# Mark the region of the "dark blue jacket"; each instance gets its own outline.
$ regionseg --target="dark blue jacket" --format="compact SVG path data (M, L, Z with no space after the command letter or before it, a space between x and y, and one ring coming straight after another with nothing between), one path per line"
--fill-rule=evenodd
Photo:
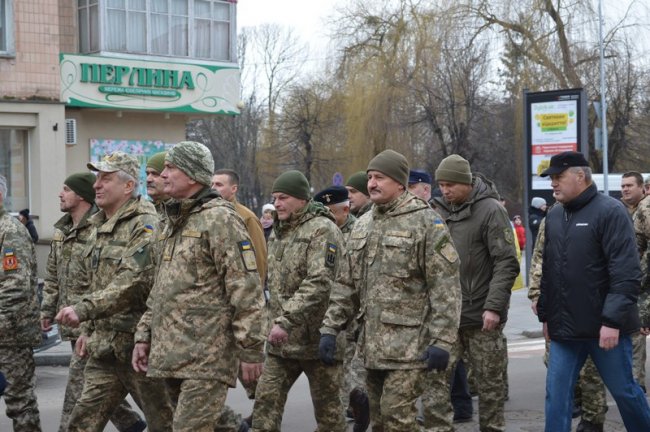
M547 323L550 337L554 340L598 339L601 325L619 329L622 335L639 330L637 299L640 287L641 274L634 230L627 211L619 201L597 192L596 185L592 185L568 204L553 206L546 218L541 287L541 293L537 307L539 320Z

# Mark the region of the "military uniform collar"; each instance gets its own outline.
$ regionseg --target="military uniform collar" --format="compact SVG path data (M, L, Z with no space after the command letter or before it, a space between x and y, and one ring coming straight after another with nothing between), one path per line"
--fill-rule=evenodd
M130 198L126 203L121 206L111 218L107 219L104 211L102 210L98 211L97 213L90 217L90 222L98 227L98 232L112 232L116 225L123 219L132 215L138 211L138 206L142 198Z

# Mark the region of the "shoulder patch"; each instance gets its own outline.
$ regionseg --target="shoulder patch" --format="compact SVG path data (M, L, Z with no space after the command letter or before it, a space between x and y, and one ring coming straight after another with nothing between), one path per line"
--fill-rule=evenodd
M5 248L3 255L3 271L13 271L18 269L18 260L14 253L14 250L10 248Z
M451 242L446 242L444 246L440 248L439 252L447 261L451 263L455 263L458 259L457 251L454 247Z
M514 244L514 237L513 228L509 227L504 229L504 238L508 244Z
M444 228L444 224L441 218L437 217L434 220L434 227L437 229L442 229Z
M155 228L151 225L147 224L148 225L144 225L144 231L147 233L153 233L154 229Z
M328 267L334 267L336 263L337 247L337 245L333 243L327 243L326 247L325 264Z
M255 252L252 245L250 241L246 240L244 241L238 242L238 245L243 262L247 271L257 271L257 266L256 261Z

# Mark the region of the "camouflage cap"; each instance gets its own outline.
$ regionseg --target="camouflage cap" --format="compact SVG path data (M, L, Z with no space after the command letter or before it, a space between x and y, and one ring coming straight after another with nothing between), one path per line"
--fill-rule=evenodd
M191 141L182 141L177 144L168 151L164 160L176 166L188 176L199 183L207 186L211 185L214 166L214 160L210 151L206 146L200 143Z
M119 171L123 171L131 176L137 181L139 177L140 168L140 164L136 158L121 151L118 151L104 156L100 162L93 163L91 162L86 165L92 171L105 172L110 173Z

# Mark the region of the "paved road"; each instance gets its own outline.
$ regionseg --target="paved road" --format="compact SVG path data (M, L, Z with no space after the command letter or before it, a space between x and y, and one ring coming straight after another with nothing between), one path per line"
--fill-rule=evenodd
M506 334L509 340L509 369L510 399L506 404L507 432L543 431L544 388L545 370L542 361L544 345L541 337L526 337L523 333L534 336L540 334L540 326L530 311L525 289L513 293L508 323L506 327ZM67 368L59 366L38 366L37 371L37 392L44 432L53 432L57 430L61 407L67 376ZM303 375L290 392L282 426L282 432L310 432L316 429L307 382ZM230 391L227 401L237 412L248 415L252 408L252 402L247 399L243 390L239 387ZM610 396L609 403L610 407L605 430L609 432L625 431L617 409ZM63 344L38 355L40 363L48 355L52 358L56 356L63 356L70 348ZM476 422L458 425L457 431L475 431L479 428ZM11 427L9 422L4 416L0 416L0 431L10 431ZM105 429L112 432L117 430L110 425ZM4 411L4 403L0 403L0 410ZM475 400L475 413L477 409Z

